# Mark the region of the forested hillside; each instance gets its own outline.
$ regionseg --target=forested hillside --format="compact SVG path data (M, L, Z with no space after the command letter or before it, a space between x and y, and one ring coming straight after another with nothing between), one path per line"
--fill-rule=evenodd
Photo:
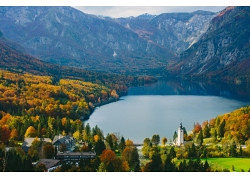
M30 136L41 136L50 137L63 131L71 132L78 123L82 124L81 120L87 119L94 108L98 104L113 100L117 100L119 97L116 92L116 91L100 85L78 80L60 79L59 82L54 82L52 77L48 76L37 76L29 74L14 73L7 71L0 70L0 112L2 120L0 121L1 127L1 141L5 142L9 140L11 132L15 132L15 137L11 138L22 140L28 128L32 128L34 133Z
M222 115L218 116L214 118L209 121L205 121L202 125L196 124L193 130L193 132L194 138L197 134L197 137L202 135L204 139L205 138L212 138L216 142L220 142L225 143L234 142L238 144L244 144L249 140L250 136L250 106L246 106L248 107L243 107L232 112Z

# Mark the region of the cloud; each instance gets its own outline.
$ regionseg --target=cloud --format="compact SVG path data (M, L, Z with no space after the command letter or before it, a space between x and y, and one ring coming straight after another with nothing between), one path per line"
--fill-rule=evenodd
M118 17L122 17L137 16L146 13L157 15L162 13L173 12L192 12L197 10L201 10L217 12L225 8L223 5L223 7L219 6L207 6L209 7L203 6L151 6L153 7L147 6L84 6L80 6L76 7L73 7L85 13L97 15L108 16L117 18Z

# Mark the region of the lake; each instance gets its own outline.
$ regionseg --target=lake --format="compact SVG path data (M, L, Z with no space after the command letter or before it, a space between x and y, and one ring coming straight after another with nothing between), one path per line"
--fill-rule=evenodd
M244 93L238 94L228 88L227 90L223 85L224 90L217 87L216 90L210 86L205 86L201 84L195 85L192 83L181 83L170 81L160 81L154 84L138 87L133 87L129 89L127 96L123 96L120 101L108 104L97 108L86 122L90 124L91 127L98 125L104 132L104 134L111 133L115 133L126 138L130 138L136 143L142 143L144 138L148 137L152 137L153 134L159 134L161 138L162 136L172 139L174 132L178 127L181 121L188 131L192 130L194 123L197 122L201 123L206 120L210 120L218 115L233 111L233 110L245 105L249 105L249 100L247 96L244 100Z

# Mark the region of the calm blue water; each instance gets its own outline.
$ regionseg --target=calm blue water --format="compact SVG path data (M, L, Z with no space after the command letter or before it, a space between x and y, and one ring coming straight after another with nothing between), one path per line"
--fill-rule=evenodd
M166 82L157 82L159 83L148 86L133 88L131 88L127 96L122 97L120 101L105 105L97 108L86 123L89 123L91 127L98 125L103 130L105 134L113 132L130 139L137 143L141 143L145 137L150 137L154 134L158 134L162 137L165 136L169 138L172 138L174 132L178 127L181 121L188 131L192 130L194 122L201 122L231 111L242 106L250 104L246 101L245 102L227 97L217 96L206 94L196 92L197 95L180 95L182 94L187 94L178 92L177 96L172 86L166 85Z

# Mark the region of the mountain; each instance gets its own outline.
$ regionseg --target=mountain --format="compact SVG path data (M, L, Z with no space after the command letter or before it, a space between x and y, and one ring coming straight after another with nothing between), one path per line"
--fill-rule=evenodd
M165 72L175 76L209 77L210 78L232 80L237 82L248 81L249 77L249 7L229 7L217 14L205 11L197 11L190 13L165 13L157 15L144 14L136 17L120 18L116 18L100 17L84 13L73 8L69 7L0 7L0 29L6 38L12 41L12 48L26 54L30 54L37 59L58 65L52 67L69 66L90 70L120 73L161 75ZM167 65L167 71L164 69Z
M112 19L116 22L138 34L138 36L148 41L152 42L170 50L172 52L177 55L181 52L185 50L191 45L198 40L202 33L206 31L211 20L215 15L215 13L206 11L197 11L190 13L164 13L156 16L156 15L145 14L135 17L122 18Z
M100 17L84 13L71 7L0 7L0 30L4 33L5 37L19 44L25 48L25 52L35 57L48 62L63 65L71 66L100 71L108 71L120 73L140 73L158 71L167 65L168 61L176 59L176 55L185 50L193 43L197 41L201 34L207 29L209 22L215 14L211 12L199 11L191 13L166 13L159 15L144 14L137 17L123 18L114 19L105 17Z
M250 7L228 7L220 12L217 16L213 18L208 29L201 37L198 41L180 55L180 60L176 63L172 64L168 67L168 71L176 75L183 76L203 77L221 80L221 79L226 80L233 81L237 83L245 82L249 82L250 76Z
M134 32L126 28L115 22L106 20L93 15L89 15L70 7L0 7L0 29L7 38L23 46L26 50L26 52L44 61L65 65L79 67L94 70L120 72L133 71L137 71L154 67L162 67L173 55L169 50L154 43L141 38Z
M154 82L156 79L152 77L144 76L129 76L107 73L90 71L78 68L71 67L67 66L62 66L45 62L40 60L20 51L20 49L24 49L21 46L7 39L3 36L0 30L0 69L3 69L19 73L30 73L36 75L41 75L52 76L55 82L62 78L70 79L74 79L96 83L116 90L120 95L126 93L128 86L140 85L141 84Z

